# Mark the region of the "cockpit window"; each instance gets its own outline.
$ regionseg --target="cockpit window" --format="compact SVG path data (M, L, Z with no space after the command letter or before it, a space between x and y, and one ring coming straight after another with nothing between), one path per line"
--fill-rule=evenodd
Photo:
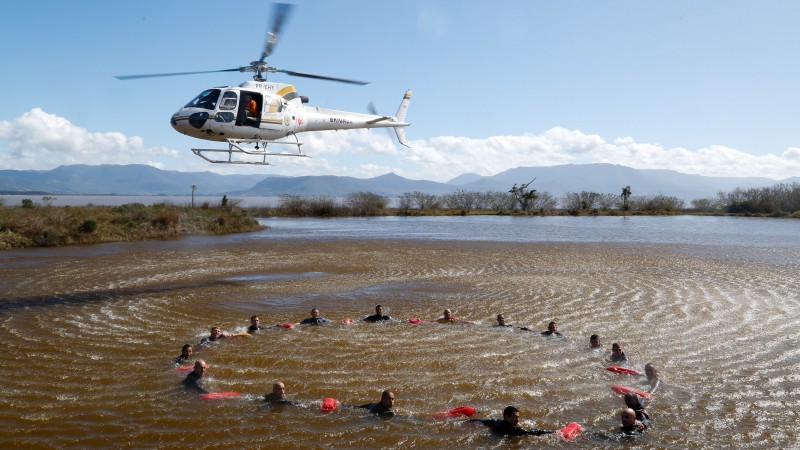
M220 110L232 110L236 108L237 100L237 93L233 91L225 91L222 97L222 100L220 104Z
M215 108L221 92L219 89L209 89L196 96L192 101L185 105L186 108L194 107L195 108L201 108L205 109L214 110Z

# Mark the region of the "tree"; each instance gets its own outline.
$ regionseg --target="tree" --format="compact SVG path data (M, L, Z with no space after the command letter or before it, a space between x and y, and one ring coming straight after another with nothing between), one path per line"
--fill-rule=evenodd
M532 205L538 197L538 193L535 189L527 190L528 186L537 178L535 178L527 183L519 186L515 183L509 192L514 196L516 206L517 203L522 211L527 211Z
M632 193L631 190L630 186L625 186L622 190L621 199L622 197L623 203L623 210L627 210L629 209L628 200Z

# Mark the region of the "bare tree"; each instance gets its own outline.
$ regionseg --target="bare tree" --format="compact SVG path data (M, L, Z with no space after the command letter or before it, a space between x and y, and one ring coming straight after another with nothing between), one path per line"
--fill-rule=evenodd
M627 210L629 209L628 200L632 194L632 192L630 186L628 185L623 188L622 191L621 197L623 201L623 210Z
M509 192L513 195L516 201L522 211L527 211L532 206L531 203L535 201L538 196L537 191L534 189L529 190L528 187L536 178L527 183L519 186L515 183Z

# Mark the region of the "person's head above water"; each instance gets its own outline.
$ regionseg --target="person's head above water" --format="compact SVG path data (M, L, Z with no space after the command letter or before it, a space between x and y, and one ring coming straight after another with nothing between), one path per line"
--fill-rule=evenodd
M548 324L548 331L554 333L557 331L557 327L556 322L552 321Z
M279 398L284 398L285 394L285 386L283 382L278 381L273 384L272 391L273 395L274 395Z
M201 359L196 361L194 367L194 371L198 376L202 377L204 373L207 369L208 367L205 362L205 361Z
M452 313L450 309L445 309L443 312L443 318L446 319L451 319L452 317Z
M311 311L311 316L314 318L318 318L320 317L320 313L319 309L315 308L314 307Z
M635 424L636 420L636 414L634 410L630 408L623 408L620 413L620 419L623 427L631 427Z
M221 336L221 331L220 327L212 327L210 330L210 339L213 340L214 340Z
M505 318L503 314L499 314L498 313L497 318L498 325L503 326L507 325L506 324Z
M188 357L192 355L193 351L193 347L189 344L185 344L182 348L181 352L181 356L184 357Z
M507 406L503 411L503 419L507 422L512 426L517 426L519 419L519 411L516 407L512 406Z
M591 349L592 348L599 348L602 346L600 340L599 336L596 334L592 334L589 340Z
M645 373L648 379L648 380L659 377L658 376L658 369L652 364L654 363L647 363L644 368L645 369Z
M380 402L386 410L392 409L395 398L394 394L390 391L385 389L382 393Z
M251 323L251 326L258 326L260 323L260 319L257 315L253 315L250 319Z
M375 311L377 315L383 315L383 312L382 305L376 305L375 307Z
M636 393L632 392L627 392L624 396L624 401L627 407L632 409L636 409L641 407L641 401L639 397Z

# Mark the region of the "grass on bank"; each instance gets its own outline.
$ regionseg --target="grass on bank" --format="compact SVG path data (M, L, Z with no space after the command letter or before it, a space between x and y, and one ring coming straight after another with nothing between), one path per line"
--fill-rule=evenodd
M183 207L161 203L148 206L138 203L115 206L40 206L24 201L21 206L0 206L0 249L52 246L174 238L187 235L208 234L224 234L259 230L264 228L244 209L235 207L210 207L207 203L198 208Z

